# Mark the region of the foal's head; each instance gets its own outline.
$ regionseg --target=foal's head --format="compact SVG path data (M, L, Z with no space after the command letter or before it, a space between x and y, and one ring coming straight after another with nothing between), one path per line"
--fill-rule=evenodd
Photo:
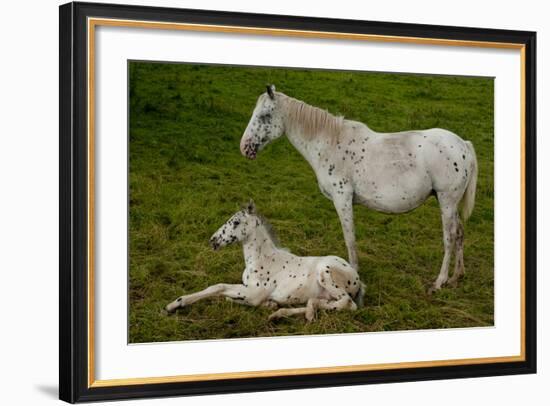
M268 85L266 92L259 97L251 118L241 140L240 147L241 153L246 157L250 159L255 159L258 152L266 145L270 142L278 138L283 134L284 130L283 116L279 107L281 97L281 93L275 93L275 85Z
M216 231L210 239L210 244L214 250L233 243L237 241L241 242L247 238L260 224L259 219L256 214L256 210L254 202L251 200L246 206L246 207L236 213L222 226Z

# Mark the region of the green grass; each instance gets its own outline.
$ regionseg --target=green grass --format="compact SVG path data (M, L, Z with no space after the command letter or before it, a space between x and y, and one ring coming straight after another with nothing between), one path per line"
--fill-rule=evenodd
M493 79L348 72L131 62L130 67L130 199L129 338L132 343L181 340L463 327L493 325ZM465 226L465 255L466 275L457 288L445 288L430 297L425 291L438 274L443 255L439 208L433 197L411 214L385 215L356 205L355 216L361 279L366 283L365 307L355 312L319 312L317 320L309 324L299 317L268 323L269 309L247 307L217 299L201 301L170 316L164 313L164 306L177 297L220 282L239 283L244 264L239 244L214 252L208 247L208 237L250 198L273 225L282 244L298 255L337 255L348 258L342 232L333 204L320 193L313 170L284 137L268 146L254 162L243 158L239 151L239 142L257 99L267 83L275 83L278 90L336 114L367 123L374 130L387 132L436 127L446 128L473 142L480 162L475 212Z

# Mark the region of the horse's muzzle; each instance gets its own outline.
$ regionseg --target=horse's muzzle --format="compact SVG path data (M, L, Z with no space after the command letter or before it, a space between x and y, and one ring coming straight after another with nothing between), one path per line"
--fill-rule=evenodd
M256 159L256 158L258 147L252 142L250 140L244 141L244 137L242 141L241 140L240 150L243 156L247 158L252 160Z

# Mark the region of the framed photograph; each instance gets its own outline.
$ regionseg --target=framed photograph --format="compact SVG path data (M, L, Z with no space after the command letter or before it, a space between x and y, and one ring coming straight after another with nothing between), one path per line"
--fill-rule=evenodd
M284 389L532 373L536 371L536 205L535 80L536 34L532 32L83 3L70 3L60 7L60 397L67 402Z

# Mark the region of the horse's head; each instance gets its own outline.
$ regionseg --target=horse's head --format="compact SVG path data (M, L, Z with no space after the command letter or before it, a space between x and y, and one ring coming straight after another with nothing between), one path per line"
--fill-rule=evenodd
M281 94L275 92L275 85L268 85L266 92L259 97L251 118L241 140L240 147L241 153L246 157L250 159L255 159L258 152L266 145L270 142L280 137L284 131L284 125L283 118L279 104L280 102Z
M210 244L214 250L228 245L238 241L240 242L246 239L258 225L258 219L256 216L256 210L254 202L250 200L246 207L236 213L223 225L214 233L210 239Z

